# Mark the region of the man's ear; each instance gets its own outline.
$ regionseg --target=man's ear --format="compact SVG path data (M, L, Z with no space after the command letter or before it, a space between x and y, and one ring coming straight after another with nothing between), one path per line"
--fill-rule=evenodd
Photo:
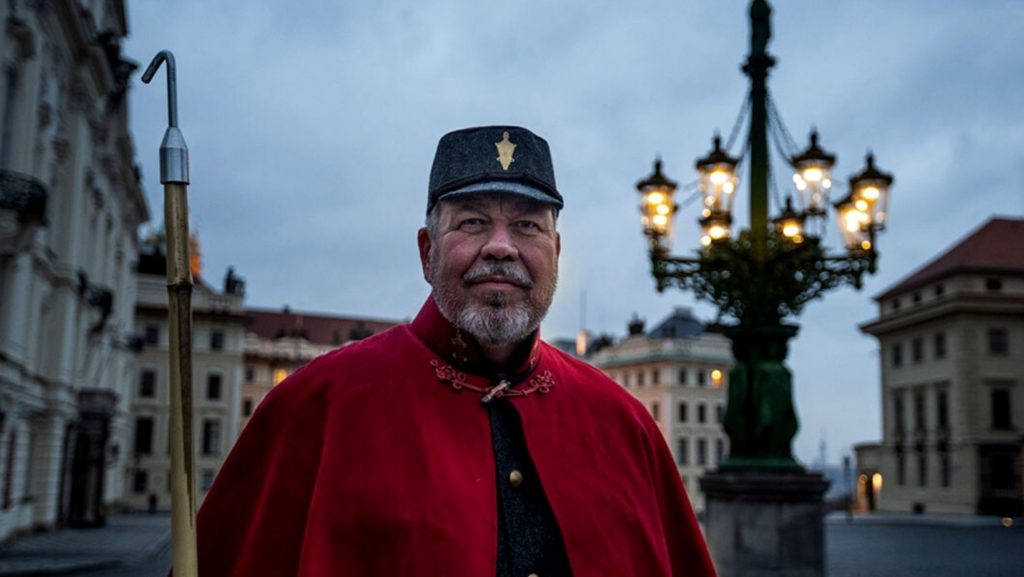
M432 243L428 230L424 227L419 229L417 236L417 240L423 275L425 280L430 284L430 279L429 274Z
M556 256L560 256L561 246L561 244L560 233L556 232Z

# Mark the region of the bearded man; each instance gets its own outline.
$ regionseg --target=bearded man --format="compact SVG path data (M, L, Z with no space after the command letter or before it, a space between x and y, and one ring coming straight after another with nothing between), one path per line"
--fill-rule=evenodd
M419 256L431 293L414 321L317 358L276 387L258 407L205 499L198 521L200 575L212 576L396 576L467 577L714 576L714 570L673 461L656 424L641 404L600 372L539 340L539 326L555 293L561 239L555 227L564 201L556 186L547 142L526 129L508 125L455 130L440 139L430 177L426 226L418 232Z

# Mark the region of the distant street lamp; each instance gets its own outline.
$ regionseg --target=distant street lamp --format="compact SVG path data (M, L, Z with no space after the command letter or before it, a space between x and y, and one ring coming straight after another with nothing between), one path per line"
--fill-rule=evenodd
M799 327L784 320L799 315L806 303L845 283L860 289L864 273L874 274L877 260L876 235L886 227L891 176L875 167L873 154L867 154L867 168L850 178L848 194L834 204L846 252L830 254L821 243L828 219L836 157L821 147L816 129L811 131L809 145L801 151L786 129L767 89L767 75L775 60L768 53L771 9L765 0L752 0L749 11L751 23L750 53L742 69L750 79L750 93L726 143L716 134L711 152L695 162L698 173L700 246L693 257L670 256L678 185L663 173L661 159L655 160L654 173L637 183L644 234L648 237L652 274L659 292L671 286L693 291L696 297L716 305L722 317L735 321L724 332L731 341L736 362L729 374L726 412L723 425L730 442L728 458L700 480L706 503L705 529L721 575L824 575L823 495L829 483L820 475L806 472L792 455L792 441L799 426L792 395L792 376L784 364L789 340ZM749 228L733 232L733 205L739 184L738 172L745 161L749 166ZM772 180L769 139L791 169L794 189L782 199ZM747 137L735 153L730 152L748 114ZM769 218L769 188L773 191L777 217Z

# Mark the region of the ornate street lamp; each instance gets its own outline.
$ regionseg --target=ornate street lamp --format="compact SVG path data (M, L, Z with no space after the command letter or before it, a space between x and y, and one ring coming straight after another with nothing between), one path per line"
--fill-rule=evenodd
M700 247L692 257L670 256L675 185L663 173L660 159L656 162L654 174L638 183L645 233L648 237L653 276L660 292L673 284L718 307L721 317L734 321L726 330L736 363L729 373L726 411L723 426L729 438L729 457L701 479L706 505L705 528L720 574L824 575L823 496L828 484L820 474L806 472L793 456L791 446L799 425L792 398L792 377L785 365L788 343L799 327L784 321L799 314L806 303L845 283L860 288L864 273L875 273L877 255L876 236L886 225L892 176L876 168L869 153L866 169L850 178L847 196L834 204L846 251L838 254L828 253L821 242L827 220L836 157L819 146L817 130L811 132L809 146L801 151L790 137L767 91L768 70L776 63L768 51L771 9L765 0L752 0L749 11L751 23L750 53L742 69L751 80L748 100L725 147L716 135L712 152L696 162L703 205L697 219L701 228ZM770 139L793 170L793 190L783 201L775 194L776 218L769 218ZM750 227L733 233L732 208L738 185L737 167L749 160ZM763 557L737 550L737 543L780 543ZM728 150L749 111L748 138L734 154Z
M770 33L770 8L765 0L751 1L751 51L742 69L750 80L748 140L733 154L716 134L711 152L696 161L702 205L697 219L701 228L700 247L693 257L670 256L676 185L663 172L660 158L653 174L636 184L641 196L642 223L649 239L652 270L659 292L672 285L694 291L697 297L717 305L723 317L736 321L726 332L734 344L735 365L730 376L730 390L724 426L730 440L730 454L723 466L801 469L791 453L791 441L797 429L789 372L784 366L787 342L798 329L784 320L798 315L806 303L843 284L860 288L864 273L876 272L876 236L887 222L888 192L894 177L875 167L873 155L867 155L867 168L850 178L848 195L834 204L846 252L829 254L820 242L827 222L836 156L820 147L817 129L810 132L810 144L801 151L793 142L767 92L767 75L775 60L766 52ZM783 203L776 199L777 217L769 219L770 139L793 170L793 190ZM749 159L750 225L745 229L733 232L733 202L738 191L737 166ZM748 118L744 109L739 120Z

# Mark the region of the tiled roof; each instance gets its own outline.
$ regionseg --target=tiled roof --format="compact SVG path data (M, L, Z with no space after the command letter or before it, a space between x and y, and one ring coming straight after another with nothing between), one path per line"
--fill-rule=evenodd
M333 345L341 345L348 341L361 339L383 331L401 322L393 321L292 311L287 309L279 310L248 308L246 312L246 330L262 338L271 339L286 337L302 337L314 344Z
M877 302L960 273L1024 275L1024 219L998 217L991 219L948 250L905 278L874 297Z

